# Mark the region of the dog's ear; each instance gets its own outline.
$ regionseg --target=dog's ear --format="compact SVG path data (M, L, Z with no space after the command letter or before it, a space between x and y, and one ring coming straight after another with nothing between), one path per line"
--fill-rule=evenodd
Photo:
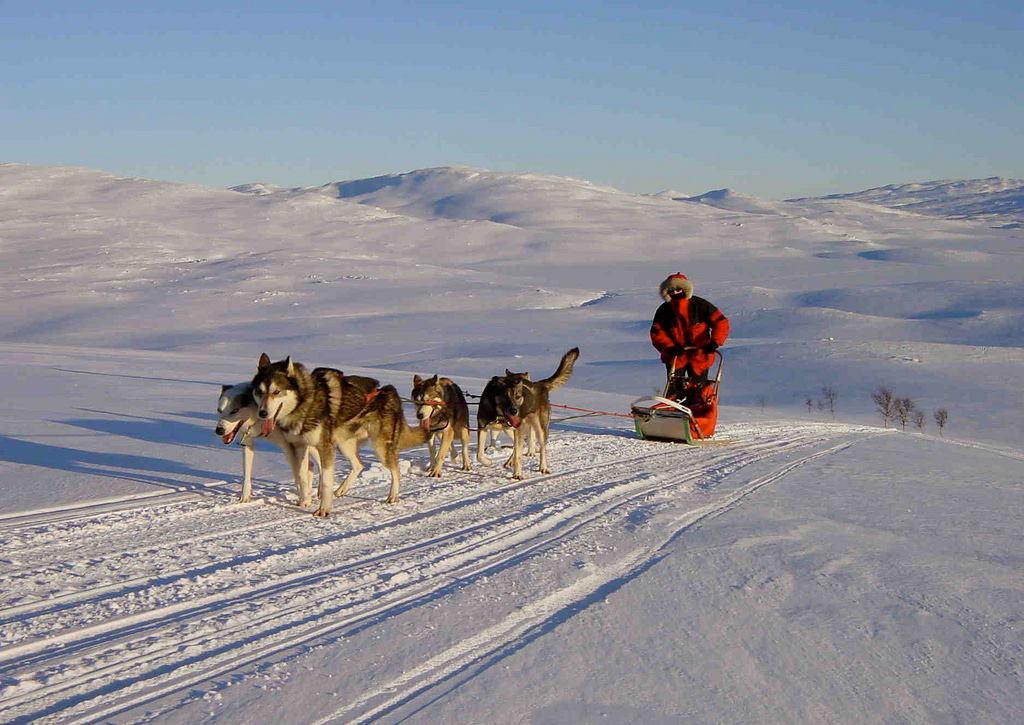
M264 352L261 355L258 362L258 369L261 370L269 366L271 363L269 356Z
M234 386L227 384L222 384L221 387L221 394L223 394L229 389Z
M414 386L420 386L423 381L423 380L420 375L416 374L414 374L413 381Z
M294 369L294 362L293 364L290 354L285 361L286 371L289 376L294 375L295 370Z
M512 376L516 375L507 368L505 370L505 376L508 377L514 377Z
M438 376L436 373L428 382L429 385L436 385L438 381Z
M530 379L530 374L527 372L525 372L520 374L523 380L529 381Z

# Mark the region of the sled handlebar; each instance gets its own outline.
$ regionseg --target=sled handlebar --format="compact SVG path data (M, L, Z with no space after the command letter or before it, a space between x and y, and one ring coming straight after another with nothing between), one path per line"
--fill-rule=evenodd
M717 357L718 371L716 378L720 376L721 368L724 361L724 357L720 349L716 349L712 354ZM675 374L677 368L675 366L675 358L673 357L672 367L669 373L669 379ZM695 346L686 346L682 348L685 351L693 351L701 348Z

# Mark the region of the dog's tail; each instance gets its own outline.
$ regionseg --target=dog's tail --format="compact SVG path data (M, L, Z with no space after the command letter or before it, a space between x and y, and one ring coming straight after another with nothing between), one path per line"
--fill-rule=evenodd
M538 381L534 384L544 385L549 390L555 390L565 384L572 374L575 362L579 356L579 348L575 347L563 355L558 367L555 372L551 377Z
M399 437L398 446L399 450L404 450L426 444L430 435L430 431L419 427L412 428L405 422L403 414L402 426Z
M426 444L431 434L429 430L419 427L412 427L408 425L402 408L401 399L394 386L388 385L381 388L381 392L388 391L387 400L385 404L393 410L393 414L396 418L397 428L397 447L399 451Z
M394 385L384 385L374 393L363 414L372 413L379 417L381 424L388 433L384 434L390 439L392 445L397 445L397 450L403 450L425 444L430 434L429 431L411 427L407 423L403 412L401 399Z

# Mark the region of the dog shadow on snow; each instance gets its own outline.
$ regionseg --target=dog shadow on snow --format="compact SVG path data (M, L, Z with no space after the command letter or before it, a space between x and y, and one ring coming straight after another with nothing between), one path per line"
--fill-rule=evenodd
M71 447L62 443L78 438L101 439L114 436L139 441L138 450L152 450L156 446L169 445L185 448L215 450L221 445L212 431L214 420L210 416L206 425L179 422L170 417L150 417L87 409L77 409L83 412L99 413L107 417L59 419L51 422L88 431L81 434L59 432L20 436L0 435L0 461L61 471L137 482L174 490L210 494L221 489L209 483L227 482L224 491L235 488L234 477L222 471L209 470L191 465L187 461L137 453L128 453ZM56 439L53 443L45 439Z

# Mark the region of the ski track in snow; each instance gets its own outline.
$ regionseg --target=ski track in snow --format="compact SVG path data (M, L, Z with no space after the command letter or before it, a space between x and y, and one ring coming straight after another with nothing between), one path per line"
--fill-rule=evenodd
M294 506L232 503L220 495L144 502L126 497L123 509L90 513L87 505L10 520L0 532L0 718L6 722L103 720L162 698L189 697L183 690L294 650L332 634L343 637L516 565L556 546L572 547L583 533L621 525L613 513L649 505L650 500L695 493L697 506L677 512L655 539L617 555L614 562L552 591L537 590L534 599L508 616L408 670L392 682L371 690L322 721L364 721L392 711L521 639L560 612L569 611L614 582L627 580L653 563L676 537L701 521L729 510L750 494L812 460L841 451L878 429L835 425L759 426L731 428L735 444L697 450L607 436L567 433L551 440L554 473L511 482L499 466L466 474L449 470L439 483L415 473L406 477L403 499L393 507L349 497L329 520L320 522ZM745 467L811 447L799 457L728 492L722 482Z

